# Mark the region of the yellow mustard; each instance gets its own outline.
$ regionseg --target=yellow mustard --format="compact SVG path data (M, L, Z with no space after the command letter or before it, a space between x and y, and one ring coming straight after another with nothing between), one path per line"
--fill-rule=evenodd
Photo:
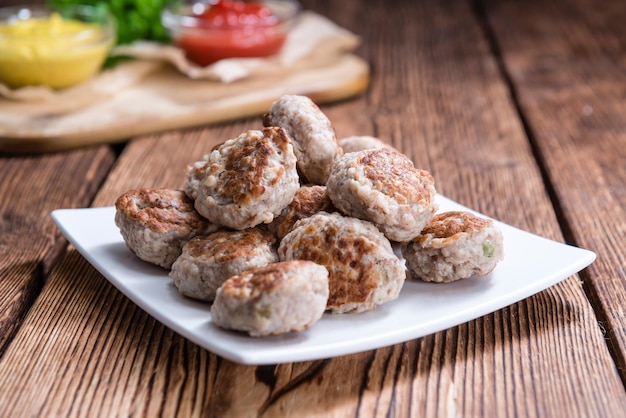
M98 72L114 40L113 36L105 34L105 29L98 24L63 18L58 13L53 13L49 17L33 18L0 24L0 81L14 88L30 85L45 85L58 89L75 85L89 78Z

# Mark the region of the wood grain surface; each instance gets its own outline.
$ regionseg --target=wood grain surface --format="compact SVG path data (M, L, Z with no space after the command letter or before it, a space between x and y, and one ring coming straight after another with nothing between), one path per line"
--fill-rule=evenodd
M503 59L528 127L531 140L553 190L558 207L560 222L567 231L569 242L598 252L599 258L584 274L585 288L598 310L598 317L603 329L610 337L616 362L621 370L626 370L626 332L626 315L621 307L626 306L626 255L623 250L626 234L623 222L626 218L626 74L624 66L626 31L626 9L613 2L605 8L596 8L591 1L563 2L547 5L535 1L527 2L504 1L488 3L485 8Z
M27 156L16 158L5 157L0 160L0 210L2 214L0 224L0 277L0 356L14 334L29 307L44 286L50 272L65 248L66 242L49 217L50 211L60 207L83 207L89 205L100 184L112 166L115 156L109 148L103 147L80 150L71 153L52 155L47 157Z
M598 251L598 260L588 269L543 292L484 317L432 335L382 349L317 361L257 367L235 364L198 347L158 323L116 290L71 247L60 256L64 242L47 215L52 207L110 206L120 194L132 187L180 187L184 180L183 165L196 160L218 143L261 124L258 118L134 138L122 149L103 147L37 157L1 157L0 194L11 198L1 202L3 254L0 306L0 416L349 417L626 417L623 315L626 218L624 214L625 77L623 67L625 6L597 7L585 0L533 1L404 1L400 2L307 0L304 6L326 15L364 38L357 53L371 64L371 83L367 92L354 100L323 106L339 137L358 134L376 135L409 155L416 165L433 173L440 193L505 222L537 234Z

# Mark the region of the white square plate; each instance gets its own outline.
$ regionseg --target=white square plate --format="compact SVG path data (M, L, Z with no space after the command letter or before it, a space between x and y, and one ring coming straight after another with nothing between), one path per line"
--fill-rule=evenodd
M498 222L504 236L505 259L486 277L469 279L446 284L425 283L407 280L398 299L366 313L335 315L326 313L320 321L304 332L261 338L253 338L246 335L221 329L211 323L210 305L188 299L180 295L166 271L139 260L127 249L114 221L115 208L111 207L99 208L54 210L52 218L66 237L91 264L132 301L169 328L215 354L240 363L260 365L312 360L360 352L407 341L452 327L490 313L542 291L586 267L595 260L595 253L549 240ZM468 209L442 196L437 196L441 211Z

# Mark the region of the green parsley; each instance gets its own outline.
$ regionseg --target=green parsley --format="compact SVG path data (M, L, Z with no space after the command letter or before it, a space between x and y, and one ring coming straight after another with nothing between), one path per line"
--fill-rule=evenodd
M87 5L106 10L114 16L117 22L117 44L128 44L138 40L148 40L160 42L169 42L170 39L166 30L161 23L161 11L172 0L48 0L48 4L52 7L60 7L70 5Z

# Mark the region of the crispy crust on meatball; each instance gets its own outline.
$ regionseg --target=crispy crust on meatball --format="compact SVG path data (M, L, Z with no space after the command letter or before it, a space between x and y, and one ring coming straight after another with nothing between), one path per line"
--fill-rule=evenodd
M327 194L326 187L318 185L301 186L297 192L292 201L273 222L268 225L268 229L281 240L292 228L298 220L311 216L321 211L330 212L335 210Z
M373 222L391 241L406 242L417 236L436 212L435 194L434 179L427 171L415 168L410 159L399 152L390 148L367 150L346 154L334 164L327 185L328 194L335 206L344 214Z
M290 261L270 264L264 267L252 269L230 278L218 289L215 301L211 308L212 321L222 328L244 331L255 337L280 334L307 329L320 319L324 313L328 296L328 272L324 267L309 261Z
M302 219L296 223L292 231L286 235L280 243L278 251L280 260L309 260L325 266L329 272L330 292L327 307L332 313L360 312L372 309L379 305L397 298L404 282L406 275L405 270L386 237L372 223L335 213L320 212L310 217Z
M128 248L141 259L168 269L181 253L182 246L193 237L200 234L205 234L215 231L218 227L200 216L193 206L193 202L180 190L145 188L130 190L120 196L115 203L116 210L115 221Z
M214 300L217 289L230 277L252 268L264 266L278 261L278 256L274 245L276 240L271 233L255 228L240 231L224 230L207 235L194 237L183 246L182 253L174 263L169 274L181 294L188 297L209 302Z
M299 172L305 183L310 183L322 185L326 183L332 164L343 152L337 141L333 128L330 121L313 101L306 96L292 95L283 95L273 103L269 110L263 117L264 126L276 126L284 128L293 143Z
M299 180L296 167L296 159L289 139L282 128L270 127L261 131L251 130L227 141L212 152L206 155L204 160L187 167L188 180L185 189L189 195L196 196L195 206L199 213L216 224L239 230L270 222L290 203L299 187Z
M491 272L504 257L503 244L503 236L495 223L491 220L476 216L471 213L462 211L451 211L436 215L416 238L401 247L410 276L424 281L443 283L478 276L483 276Z

